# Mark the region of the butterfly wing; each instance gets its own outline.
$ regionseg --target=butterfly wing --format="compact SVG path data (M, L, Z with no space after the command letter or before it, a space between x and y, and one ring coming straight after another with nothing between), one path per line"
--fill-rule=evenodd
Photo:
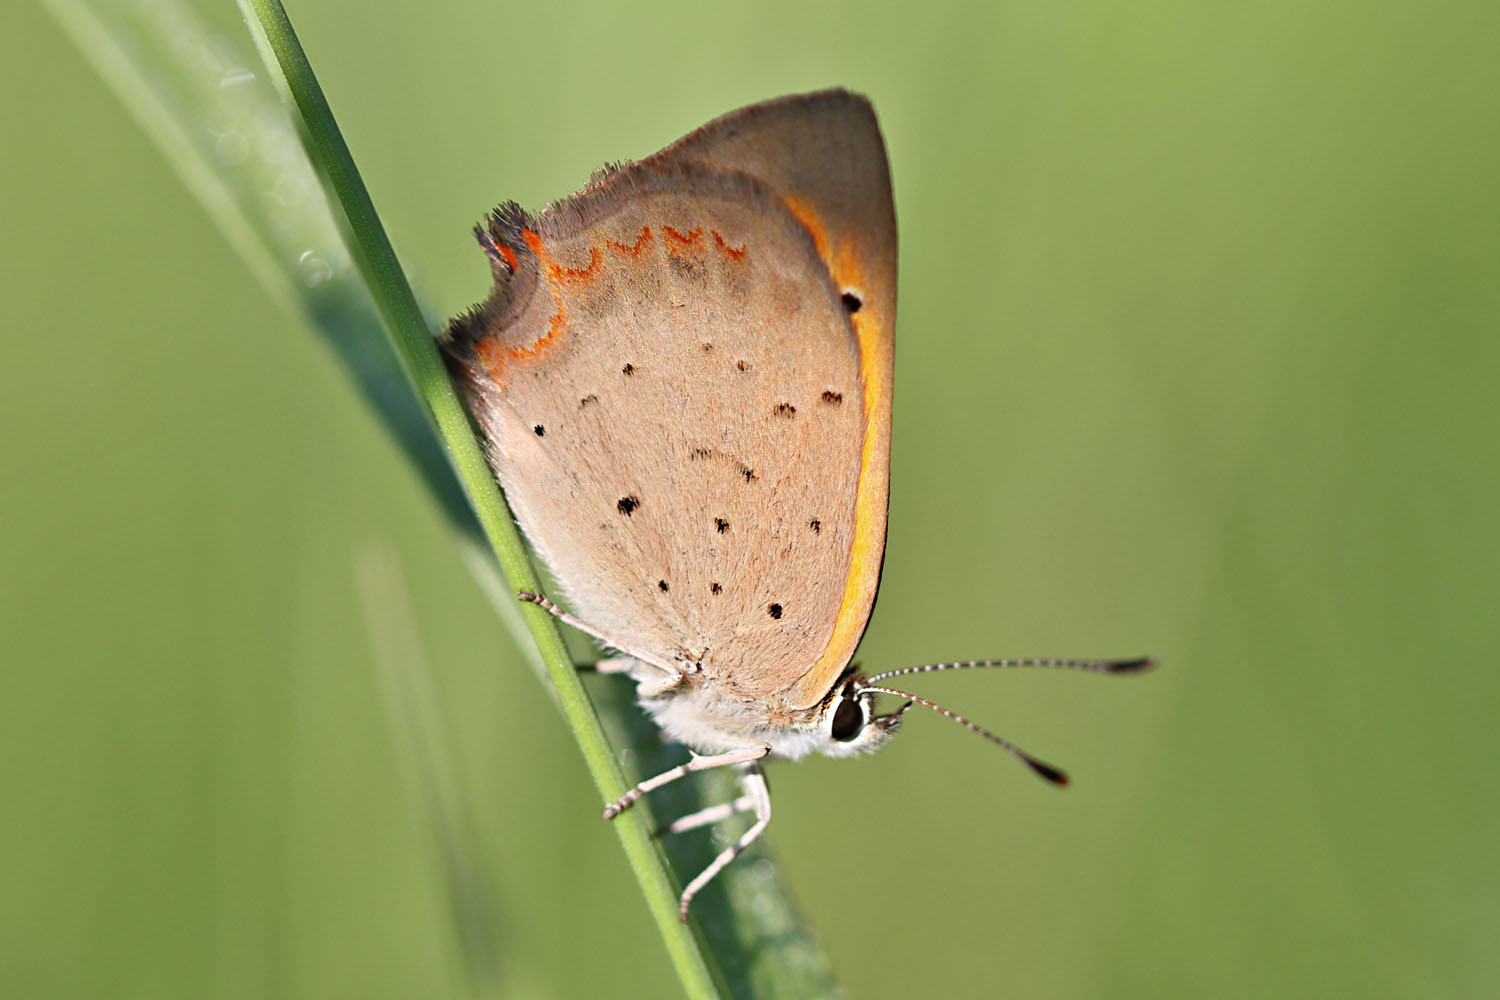
M534 217L508 205L490 219L484 237L495 264L496 285L488 302L453 324L447 346L487 440L490 457L522 528L558 578L578 616L628 650L701 664L709 677L749 698L780 692L790 708L818 702L847 664L872 606L884 542L895 283L894 221L883 145L867 102L842 91L758 104L720 119L645 161L597 175L586 190Z

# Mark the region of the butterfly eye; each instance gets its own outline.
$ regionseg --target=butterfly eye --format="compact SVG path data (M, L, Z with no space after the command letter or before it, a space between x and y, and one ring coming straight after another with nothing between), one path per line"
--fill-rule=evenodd
M831 737L841 742L848 742L856 737L864 726L864 713L857 700L852 698L843 698L835 712L831 728Z

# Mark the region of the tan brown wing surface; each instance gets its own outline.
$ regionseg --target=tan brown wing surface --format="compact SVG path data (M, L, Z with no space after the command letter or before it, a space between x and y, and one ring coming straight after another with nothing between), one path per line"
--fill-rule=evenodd
M849 321L803 226L763 188L747 178L688 166L617 173L604 185L534 221L512 212L491 228L517 274L486 308L454 332L496 470L524 530L557 575L579 617L628 648L703 664L709 675L753 697L784 686L765 665L815 662L833 633L841 590L818 582L846 578L862 437L858 360Z
M524 530L558 577L580 617L627 648L703 664L710 677L752 698L779 691L792 707L816 702L843 670L869 616L884 541L894 295L894 225L883 146L867 103L840 91L755 105L716 121L642 163L598 175L586 190L534 218L508 205L481 234L495 264L496 286L487 303L454 325L448 349L469 385L471 405L488 437L492 462Z

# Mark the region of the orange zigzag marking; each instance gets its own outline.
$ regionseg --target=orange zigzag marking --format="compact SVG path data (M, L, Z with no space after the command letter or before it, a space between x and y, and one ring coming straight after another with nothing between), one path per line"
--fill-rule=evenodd
M634 245L606 240L606 245L616 252L633 257L639 257L644 248L651 242L652 232L650 226L642 227Z
M590 262L584 268L567 268L552 262L548 262L549 277L554 278L561 284L569 284L591 278L603 259L602 253L598 247L590 247Z
M476 352L492 378L498 381L510 361L537 357L556 341L568 325L568 312L562 292L564 287L586 282L594 278L605 261L600 247L591 247L588 265L580 268L572 268L561 265L555 260L538 233L528 228L523 228L520 235L538 261L555 306L546 333L531 344L506 347L495 337L487 338L476 345ZM623 244L609 244L621 252L638 253L650 239L650 230L644 228L634 247ZM514 255L501 244L498 248L509 264L514 267Z
M537 233L529 229L522 229L521 236L543 267L545 277L555 305L555 311L549 323L548 333L529 346L519 346L511 348L509 354L518 358L536 355L557 336L567 321L566 309L559 294L559 285L570 275L586 276L598 261L597 256L592 256L589 267L577 272L562 268L554 261Z
M670 243L675 242L685 248L699 246L702 234L702 228L698 227L685 235L670 226L663 226L664 232L669 239L668 251L672 250Z
M731 259L737 261L742 259L745 255L747 248L747 244L743 244L737 249L729 246L720 233L715 230L711 230L716 246Z

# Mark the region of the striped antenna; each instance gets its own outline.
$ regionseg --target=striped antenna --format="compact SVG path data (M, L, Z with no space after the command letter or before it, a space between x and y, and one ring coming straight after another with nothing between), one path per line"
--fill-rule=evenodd
M878 674L866 679L872 682L905 675L949 670L994 667L999 668L1028 667L1072 669L1111 674L1139 672L1153 667L1157 659L1148 656L1133 659L1111 660L1090 660L1047 658L1019 658L961 661L924 665L899 669Z
M1016 745L969 720L934 702L902 690L869 684L862 684L857 688L861 693L869 691L887 694L921 704L943 715L997 745L1023 762L1042 778L1058 786L1068 786L1069 779L1065 772L1041 761Z

